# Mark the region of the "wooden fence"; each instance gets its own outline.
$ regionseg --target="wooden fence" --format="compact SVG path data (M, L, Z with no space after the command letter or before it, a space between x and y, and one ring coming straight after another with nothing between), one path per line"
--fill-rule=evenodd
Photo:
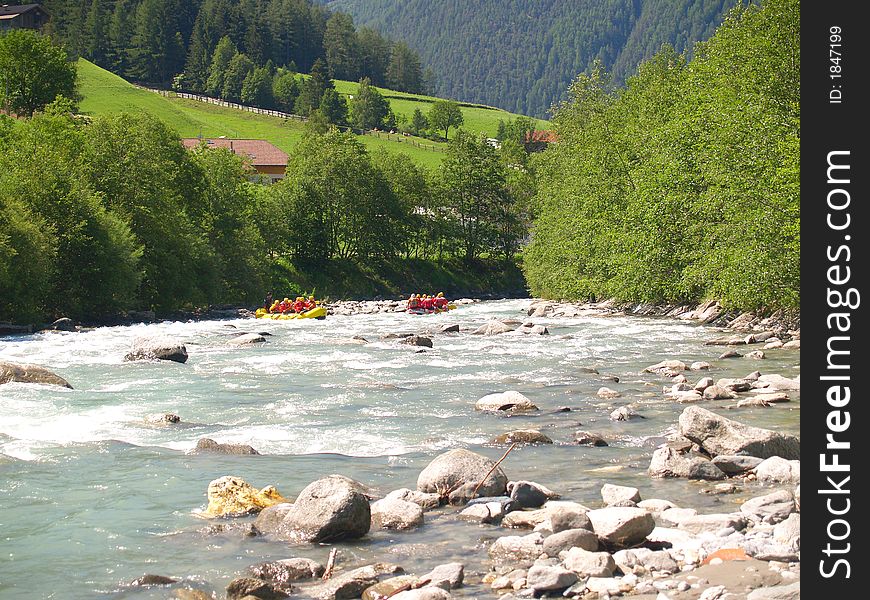
M240 104L203 95L172 91L136 85L138 88L159 94L165 97L176 97L254 113L269 116L304 122L309 121L307 117L290 113ZM406 143L418 148L436 151L440 151L437 146L422 143L417 140L405 135L376 130L366 130L342 126L335 126L341 131L354 133L358 135L368 135L401 143Z

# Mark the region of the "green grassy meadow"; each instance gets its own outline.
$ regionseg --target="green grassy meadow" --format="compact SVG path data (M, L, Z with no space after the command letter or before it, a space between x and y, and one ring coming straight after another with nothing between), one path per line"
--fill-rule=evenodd
M220 137L266 139L289 154L301 138L304 130L304 123L176 97L172 94L165 96L136 87L120 77L81 58L78 63L80 103L79 110L86 115L96 116L122 112L151 114L163 120L178 132L181 137ZM364 135L359 138L369 150L383 149L389 152L407 154L419 165L433 169L443 160L446 144L418 138L382 133L378 135ZM499 120L513 119L518 116L499 109L477 106L462 106L466 130L494 136ZM435 98L381 89L382 93L388 98L395 113L410 118L416 107L426 114ZM347 96L356 93L358 84L345 81L336 81L337 92ZM541 128L547 127L546 121L538 121Z

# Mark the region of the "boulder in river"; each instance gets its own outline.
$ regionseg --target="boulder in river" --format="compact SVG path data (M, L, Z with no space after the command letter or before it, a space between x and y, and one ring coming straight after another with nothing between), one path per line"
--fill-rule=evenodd
M515 509L532 508L536 508L542 506L550 500L560 498L559 494L551 490L540 484L528 481L512 481L507 484L507 490L514 505Z
M161 360L185 363L188 358L188 354L185 345L178 340L168 337L139 337L134 340L131 349L124 357L124 361L151 360Z
M759 482L764 483L776 483L793 484L800 483L800 460L787 460L778 456L774 456L764 460L756 466L754 471Z
M688 366L684 362L677 360L665 360L649 366L644 369L643 372L661 374L669 376L672 376L679 372L687 370Z
M227 600L241 600L249 598L255 598L259 600L279 600L289 597L289 593L274 583L251 577L242 577L231 580L226 589L226 596Z
M497 436L490 442L494 444L511 444L515 443L525 445L552 444L553 440L544 434L537 430L527 429L517 430L504 433Z
M544 539L543 550L549 557L558 557L560 552L569 550L575 547L581 548L588 551L597 551L599 546L598 536L592 531L584 528L579 528L575 529L569 529L552 534Z
M540 409L528 398L522 394L516 391L506 391L499 393L489 394L481 398L476 402L475 409L477 410L491 412L519 412L536 411Z
M252 577L274 583L280 586L289 588L291 582L321 577L325 571L325 567L312 559L299 557L257 564L248 567L247 572Z
M241 346L258 344L267 342L266 341L265 337L258 333L244 333L230 339L227 343L234 346Z
M396 498L384 498L371 504L371 511L372 527L385 529L404 530L416 528L423 524L423 510L421 506L412 502Z
M465 449L460 448L451 450L436 457L419 475L417 485L419 491L447 496L463 486L477 486L478 483L483 482L478 491L478 496L484 497L491 496L501 496L505 494L508 479L499 466L493 470L495 463L487 457Z
M423 347L433 348L433 343L431 338L414 334L406 337L401 340L401 343L414 346Z
M710 411L696 406L688 406L679 417L679 428L680 434L691 440L712 456L723 454L740 454L766 458L773 456L778 456L788 459L800 459L800 441L797 437L747 425L728 419Z
M641 496L637 488L606 483L601 489L601 495L604 502L607 506L635 506L637 502L641 502Z
M231 444L219 443L212 439L208 438L200 438L192 452L197 454L208 453L234 455L260 455L258 451L249 445L245 444Z
M11 382L30 383L61 386L72 389L72 386L65 380L44 367L30 364L19 364L2 361L0 361L0 385Z
M207 489L208 507L202 515L208 517L236 517L256 513L267 507L288 502L273 486L268 486L259 491L240 477L226 476L211 481Z
M501 566L509 565L515 568L525 568L530 567L543 551L543 538L540 533L532 533L524 536L504 536L497 539L490 545L488 552L490 557L496 565Z
M74 321L67 317L63 317L54 321L48 328L49 329L55 331L72 332L76 332L77 328Z
M371 526L371 510L369 500L360 490L354 481L342 476L333 475L316 480L303 489L293 505L276 520L261 514L256 523L260 530L274 535L281 539L297 541L322 542L359 538L367 534Z
M445 589L455 589L462 586L464 579L464 566L462 563L454 562L436 566L433 570L421 577L422 580L429 580L431 586L438 587Z
M509 332L515 329L513 326L496 320L492 320L476 329L471 333L474 335L495 335Z
M346 600L361 597L363 591L375 584L383 577L405 573L400 566L389 563L375 563L335 575L321 585L306 589L306 596L322 600Z
M778 490L771 493L750 499L743 503L740 509L743 514L756 520L771 524L775 524L783 521L796 511L796 504L792 492L785 490Z
M648 470L649 475L656 478L668 478L673 477L706 480L713 480L724 479L727 475L708 459L698 456L689 456L681 453L669 446L664 446L654 450Z
M578 547L574 547L560 554L560 558L567 569L580 575L586 577L611 577L616 569L616 564L611 554L607 552L588 551Z
M440 496L435 493L426 493L406 488L402 488L388 493L385 499L397 499L415 503L425 511L436 508L440 506L441 500Z
M599 447L608 446L608 444L604 438L597 434L585 431L577 431L574 435L574 443L580 445L592 446Z

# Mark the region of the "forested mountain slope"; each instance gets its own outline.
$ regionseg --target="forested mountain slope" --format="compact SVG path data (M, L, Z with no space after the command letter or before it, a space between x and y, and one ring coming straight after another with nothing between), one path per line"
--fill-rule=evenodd
M341 0L321 0L332 9L350 13L358 25L371 26L386 35L401 39L420 52L422 60L435 73L434 90L438 95L493 105L515 112L544 116L554 102L561 100L570 82L598 58L619 82L633 72L640 61L653 55L665 43L671 43L679 53L711 35L727 11L741 0Z

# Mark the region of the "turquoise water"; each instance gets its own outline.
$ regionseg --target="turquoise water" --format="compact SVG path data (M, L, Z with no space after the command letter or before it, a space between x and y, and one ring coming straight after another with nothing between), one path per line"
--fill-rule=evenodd
M76 389L18 384L0 385L0 598L168 598L166 588L131 588L126 584L147 572L169 576L222 597L226 584L250 565L270 559L306 556L325 562L329 546L294 546L265 539L202 532L211 523L196 516L205 507L208 482L224 475L239 475L257 488L272 484L292 498L308 483L328 473L344 473L385 493L400 487L414 487L418 473L435 455L449 448L467 447L497 459L506 449L487 444L495 435L517 428L539 428L557 444L515 449L502 466L511 479L532 479L589 506L600 504L599 487L606 482L637 485L645 498L658 497L702 509L741 500L753 490L724 498L699 493L709 484L651 480L644 474L653 448L674 425L683 406L663 397L664 378L639 372L646 366L667 358L711 361L713 378L744 375L755 370L793 377L799 374L799 351L772 350L767 360L716 360L723 348L703 345L719 331L675 320L634 317L539 318L551 336L432 334L434 349L426 351L380 338L387 333L435 331L446 323L459 323L466 332L494 317L526 320L527 300L480 302L440 315L383 314L329 317L326 321L270 322L251 320L164 323L0 339L0 360L40 364L66 378ZM339 566L350 568L374 560L394 561L415 574L452 559L467 563L469 584L461 593L474 595L482 589L474 583L489 568L484 545L505 531L457 521L452 507L428 513L426 525L413 533L373 532L363 540L341 545ZM135 337L164 333L185 341L190 357L187 363L124 363L123 358ZM474 411L474 402L485 394L513 389L524 393L542 409L538 414L506 418ZM799 430L799 394L793 393L793 402L771 408L728 411L727 417L795 433ZM187 455L201 437L254 446L263 456ZM572 446L572 433L580 428L600 433L612 443L607 449ZM271 332L267 344L235 348L226 342L240 332ZM607 417L613 408L629 403L647 418L614 424ZM182 417L180 425L158 426L148 419L170 411ZM620 391L621 398L603 401L594 394L603 385ZM601 380L606 374L620 377L619 384ZM708 373L689 373L690 382ZM597 366L600 376L582 371ZM723 402L701 404L716 410Z

